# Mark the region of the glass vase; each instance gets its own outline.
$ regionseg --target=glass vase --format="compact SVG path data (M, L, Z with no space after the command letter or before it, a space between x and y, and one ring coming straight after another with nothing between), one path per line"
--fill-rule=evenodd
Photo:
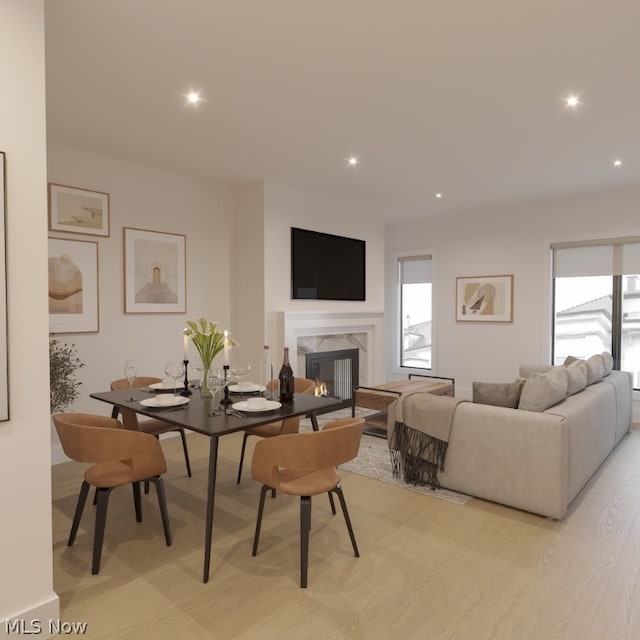
M209 384L210 372L210 367L206 367L202 369L202 374L200 382L200 394L201 398L213 398L213 393L211 389Z

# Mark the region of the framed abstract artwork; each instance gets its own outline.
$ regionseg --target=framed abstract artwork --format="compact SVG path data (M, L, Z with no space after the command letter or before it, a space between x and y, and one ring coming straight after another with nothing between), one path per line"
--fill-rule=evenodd
M0 421L7 421L9 417L8 372L7 305L6 264L6 182L5 153L0 151Z
M513 275L498 275L492 276L456 277L456 320L462 322L513 322Z
M99 332L98 270L98 242L48 238L49 306L49 333L66 333Z
M85 189L49 183L49 229L53 231L59 231L104 236L109 236L109 194Z
M123 232L124 254L124 313L186 313L186 235L129 228L124 227Z

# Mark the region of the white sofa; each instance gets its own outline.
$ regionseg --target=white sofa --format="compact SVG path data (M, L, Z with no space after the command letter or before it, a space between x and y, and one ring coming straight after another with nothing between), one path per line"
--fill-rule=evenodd
M632 378L627 372L612 371L603 377L542 411L536 411L470 402L461 402L455 407L444 468L437 476L442 487L560 520L574 499L630 428L632 411ZM563 372L521 367L521 376L525 377L522 389L521 405L529 385L547 376Z

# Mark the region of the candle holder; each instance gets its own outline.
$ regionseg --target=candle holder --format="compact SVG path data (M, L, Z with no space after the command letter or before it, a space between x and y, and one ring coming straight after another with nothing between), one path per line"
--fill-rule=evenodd
M224 373L224 397L220 403L223 406L228 406L233 403L229 396L228 379L229 370L230 366L226 363L223 367Z
M188 388L188 368L189 360L185 359L184 361L183 359L185 373L184 384L184 388L180 393L181 396L185 396L187 397L191 395L192 395L192 391Z

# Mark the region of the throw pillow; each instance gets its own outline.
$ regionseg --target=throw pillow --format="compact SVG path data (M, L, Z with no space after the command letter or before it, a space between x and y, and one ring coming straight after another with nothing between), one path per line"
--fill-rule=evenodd
M477 382L472 382L472 401L475 403L512 408L517 408L519 403L522 387L524 381L522 379L509 383Z
M588 386L602 379L605 369L605 367L602 355L596 354L587 359L587 384Z
M570 355L568 356L567 356L563 363L566 367L567 366L577 361L580 361L580 359Z
M604 366L604 372L603 377L604 377L610 374L613 368L613 359L612 355L608 352L604 352L600 355L602 355Z
M577 360L566 367L568 375L568 382L567 395L572 395L584 389L587 385L587 365L585 361Z
M557 366L545 373L534 373L526 379L522 388L518 409L540 412L562 401L567 396L568 382L568 377L567 368L563 366Z

